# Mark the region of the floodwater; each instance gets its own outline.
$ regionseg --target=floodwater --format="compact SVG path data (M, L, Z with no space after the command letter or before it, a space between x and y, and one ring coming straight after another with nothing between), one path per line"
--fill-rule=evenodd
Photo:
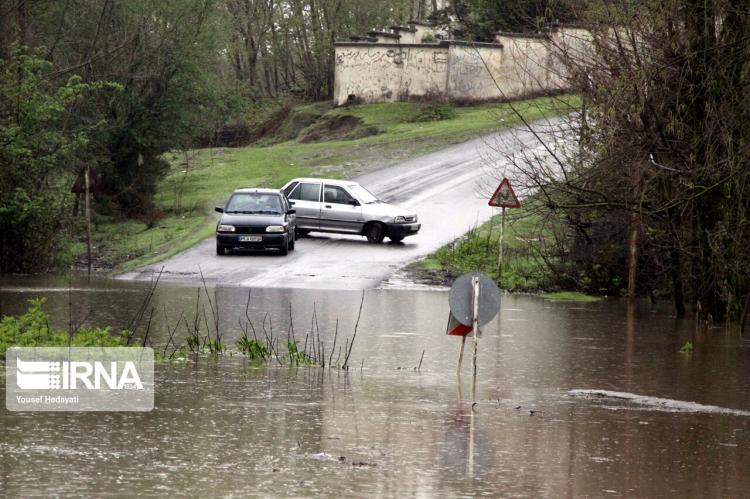
M645 305L629 311L623 301L611 299L589 304L557 303L530 296L504 296L499 317L486 326L479 341L477 404L471 407L470 348L465 356L461 380L455 374L460 339L444 335L449 303L445 290L367 290L348 372L310 367L293 368L256 364L238 356L156 367L156 409L149 413L12 413L0 408L0 496L342 496L661 497L747 497L750 483L750 338L743 339L736 329L702 328ZM96 279L91 284L30 278L0 281L0 305L4 315L23 311L27 299L43 295L58 327L81 323L127 327L140 306L148 284ZM296 339L305 338L315 308L324 347L329 352L338 317L339 339L352 336L361 297L357 292L270 288L253 290L248 312L258 329L266 313L276 336L286 340L291 306ZM175 324L182 311L192 321L200 288L159 284L151 303L155 311L150 335L156 349L166 341L165 323ZM231 346L240 334L239 319L245 315L248 288L222 287L207 289L218 304L223 340ZM689 339L695 344L693 352L685 355L678 350Z

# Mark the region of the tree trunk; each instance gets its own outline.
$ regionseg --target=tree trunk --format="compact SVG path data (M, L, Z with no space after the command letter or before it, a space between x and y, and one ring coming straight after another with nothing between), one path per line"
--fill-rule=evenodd
M671 250L670 258L671 262L671 269L673 289L675 307L677 316L682 318L685 314L684 288L681 273L681 259L678 251L676 248Z
M637 275L637 265L638 257L637 252L641 221L641 215L637 212L633 212L631 216L628 258L628 300L635 300L637 293L637 283L636 279Z

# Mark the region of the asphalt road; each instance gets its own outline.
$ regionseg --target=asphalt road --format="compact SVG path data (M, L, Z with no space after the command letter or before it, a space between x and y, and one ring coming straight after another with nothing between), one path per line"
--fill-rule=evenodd
M125 279L150 279L164 266L161 280L194 282L200 279L200 270L210 283L251 287L275 287L323 289L358 289L378 287L404 265L428 254L492 216L494 209L488 206L488 191L493 189L505 173L513 182L514 173L502 158L508 155L542 148L531 132L513 129L449 147L366 174L355 179L383 200L416 212L423 227L418 235L406 238L402 243L369 244L364 237L316 233L297 241L296 250L283 257L270 252L216 256L213 236L167 260L121 276ZM544 131L555 125L555 121L534 123L537 130Z

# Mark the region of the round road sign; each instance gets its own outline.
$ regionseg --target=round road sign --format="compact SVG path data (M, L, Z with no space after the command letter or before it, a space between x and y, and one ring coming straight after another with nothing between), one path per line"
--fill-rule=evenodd
M470 272L462 275L456 280L451 288L449 296L449 303L452 315L459 323L470 326L472 325L472 277L477 276L480 278L479 287L479 325L483 326L492 320L498 312L500 304L500 292L497 286L486 274L479 272Z

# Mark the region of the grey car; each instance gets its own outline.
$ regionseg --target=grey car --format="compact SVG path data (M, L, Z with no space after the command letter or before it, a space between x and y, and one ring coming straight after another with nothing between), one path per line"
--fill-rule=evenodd
M297 235L305 235L311 231L363 235L372 243L381 243L386 236L394 242L400 242L406 237L417 234L421 228L416 214L395 206L383 202L356 182L328 179L306 178L298 178L290 181L282 189L295 209L297 216Z
M282 192L274 189L239 189L234 191L224 207L215 207L216 212L223 213L216 228L216 255L223 255L234 249L278 249L282 256L295 249L296 223L295 212Z

